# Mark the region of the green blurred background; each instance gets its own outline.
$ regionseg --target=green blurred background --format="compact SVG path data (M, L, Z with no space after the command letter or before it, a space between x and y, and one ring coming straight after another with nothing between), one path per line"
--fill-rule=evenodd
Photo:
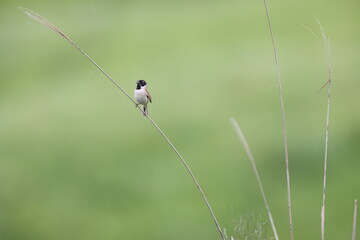
M240 216L250 214L266 219L266 212L249 162L228 120L231 116L239 121L254 153L278 230L281 239L288 239L285 170L279 98L270 38L262 1L204 1L140 1L99 1L89 0L73 1L7 0L0 3L0 240L118 239L220 239L201 197L183 165L156 131L134 106L93 66L63 39L18 11L17 6L30 8L47 18L59 27L86 51L131 95L138 79L147 79L153 99L149 112L152 117L167 134L183 155L202 185L222 228L231 235ZM360 80L360 2L356 0L317 0L291 1L280 0L269 2L282 77L288 131L294 229L295 239L319 239L327 91L317 92L327 79L327 64L322 46L302 24L320 33L314 15L320 20L331 40L332 47L333 81L330 131L326 225L326 239L351 239L353 200L360 197Z

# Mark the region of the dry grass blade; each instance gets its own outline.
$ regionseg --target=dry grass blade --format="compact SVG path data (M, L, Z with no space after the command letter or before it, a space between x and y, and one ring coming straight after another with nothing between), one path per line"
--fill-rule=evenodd
M53 24L43 17L35 12L29 9L19 7L19 10L25 13L25 14L41 23L43 25L52 30L65 39L70 43L78 50L92 63L120 90L133 104L137 104L136 103L125 90L102 69L90 56L79 47L65 34L58 28ZM186 162L179 152L169 139L153 120L147 115L146 117L150 122L167 142L182 162L196 185L201 195L204 200L219 233L222 239L225 240L225 236L223 234L219 224L211 207L200 185ZM138 105L137 107L141 112L142 110Z
M53 25L53 24L43 17L35 12L29 9L21 7L19 7L19 10L23 12L30 17L41 23L43 25L47 27L52 30L58 34L62 37L68 40L69 41L71 41L69 37L68 37L59 29Z
M354 211L353 220L352 235L352 240L356 240L356 233L357 217L357 198L354 202Z
M173 150L181 160L187 170L197 187L203 198L210 213L213 220L220 235L223 240L225 240L225 237L218 222L212 209L202 189L195 176L192 172L190 168L184 159L176 148L168 138L163 132L157 125L149 116L150 115L146 115L146 116L151 123L158 131L164 138L166 140Z
M325 142L324 166L323 187L322 196L321 219L321 239L324 240L325 238L325 207L326 197L327 175L327 170L328 152L329 128L330 106L331 93L332 73L331 58L330 45L330 41L326 35L325 31L321 24L319 20L316 20L320 28L321 36L321 40L310 28L306 27L305 28L310 31L312 35L314 35L316 39L320 41L323 45L325 52L328 68L328 78L324 85L321 88L318 93L325 87L328 86L327 109L326 119Z
M264 4L270 33L272 42L274 57L276 69L278 86L279 91L281 108L282 120L283 132L283 136L285 155L286 170L287 190L287 196L288 208L289 222L290 240L293 240L293 224L292 217L291 196L291 190L290 179L289 166L288 149L287 132L285 116L284 104L283 97L281 82L280 75L278 60L274 37L268 8L267 4L267 0L264 0Z
M84 56L98 68L112 83L127 96L127 98L135 104L137 103L126 93L126 92L120 85L116 83L116 81L111 78L90 56L79 47L65 34L57 27L49 21L37 13L29 9L21 7L19 7L19 10L25 13L25 14L39 22L46 27L50 29L65 39L84 55ZM142 108L138 107L140 111L141 109Z
M328 63L328 79L325 84L326 85L327 83L328 87L327 108L326 120L325 141L324 167L323 188L322 198L321 217L321 236L322 240L326 239L325 238L325 208L326 196L327 170L328 152L329 132L329 128L330 106L331 93L332 73L331 59L330 48L330 42L325 33L324 29L319 21L317 21L320 27L323 43L325 49L327 61Z
M271 212L265 193L263 187L260 176L258 172L256 164L253 156L249 146L243 133L239 125L235 119L231 118L230 119L235 131L239 138L243 146L244 147L250 161L257 180L264 203L267 210L268 215L275 238L277 240L279 240L276 229L275 225Z

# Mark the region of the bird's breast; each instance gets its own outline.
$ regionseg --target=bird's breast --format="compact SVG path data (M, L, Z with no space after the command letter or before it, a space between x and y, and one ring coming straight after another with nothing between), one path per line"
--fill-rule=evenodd
M134 95L135 99L137 102L138 103L144 105L142 104L147 104L148 102L148 100L146 92L144 89L138 89L140 90L135 90Z

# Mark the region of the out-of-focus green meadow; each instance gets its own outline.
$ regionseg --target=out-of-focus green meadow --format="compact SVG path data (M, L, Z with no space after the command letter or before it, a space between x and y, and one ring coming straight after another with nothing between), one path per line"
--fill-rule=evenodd
M81 239L220 239L201 197L183 165L158 133L122 93L68 43L19 11L18 6L26 7L38 12L63 30L91 56L132 96L136 80L146 79L154 101L149 107L150 114L182 153L203 187L221 226L231 236L238 217L251 213L266 221L265 209L249 162L228 120L232 116L240 123L254 153L278 230L281 239L288 239L285 169L279 98L270 38L262 1L92 1L0 1L0 240L28 239L44 240ZM295 239L319 239L327 89L317 93L327 79L327 65L322 45L302 24L320 33L314 15L320 20L331 40L333 79L329 151L326 226L327 240L351 239L353 200L360 197L360 13L359 0L269 1L282 78L288 131L294 229Z

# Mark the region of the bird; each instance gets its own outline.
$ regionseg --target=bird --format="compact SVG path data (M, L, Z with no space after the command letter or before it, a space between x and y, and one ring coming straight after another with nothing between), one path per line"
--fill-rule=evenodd
M152 99L148 91L147 90L147 84L145 80L138 80L136 83L136 88L134 92L134 96L136 101L136 103L135 107L138 107L138 105L142 105L143 107L143 115L146 116L148 115L148 108L147 106L148 102L152 103Z

